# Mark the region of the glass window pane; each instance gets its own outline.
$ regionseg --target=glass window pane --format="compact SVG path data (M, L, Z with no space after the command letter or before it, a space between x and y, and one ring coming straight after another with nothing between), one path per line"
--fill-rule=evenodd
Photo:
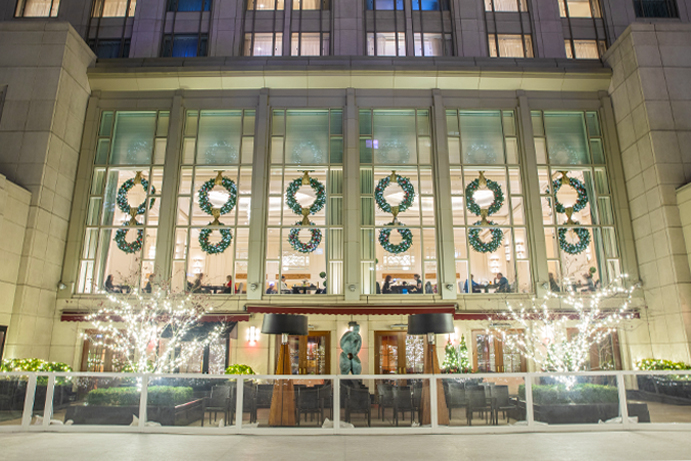
M288 110L286 116L286 144L285 148L286 154L285 163L314 164L328 163L329 125L328 110L313 111L309 110Z
M463 159L463 163L470 164L500 164L504 163L504 144L503 139L501 113L498 111L461 111L460 115L461 139Z
M417 156L415 114L415 110L399 110L395 111L377 110L374 114L374 134L373 138L374 159L375 163L392 164L417 164Z
M108 112L103 112L101 118L101 122L99 132L99 136L104 137L110 137L112 132L113 112L107 111Z
M544 117L545 128L547 139L547 150L549 154L549 159L551 164L560 165L583 164L589 163L588 146L585 122L583 113L575 113L545 112Z
M153 140L155 132L156 116L156 112L118 112L116 115L113 138L113 147L110 160L110 164L150 164L153 150Z
M202 111L199 122L199 127L197 153L197 163L202 164L214 164L239 163L240 144L242 129L242 111Z
M330 115L331 119L330 120L330 135L342 135L343 133L342 110L331 110Z

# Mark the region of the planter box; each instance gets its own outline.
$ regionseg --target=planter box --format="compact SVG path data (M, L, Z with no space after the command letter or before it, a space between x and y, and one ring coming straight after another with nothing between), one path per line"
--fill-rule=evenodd
M139 406L79 406L69 406L66 411L64 421L72 420L74 424L97 425L131 425L134 416L139 416ZM203 415L203 400L201 399L176 406L147 406L147 420L159 423L164 426L186 426L201 419Z
M600 421L605 421L619 416L619 405L615 403L600 403L598 404L570 404L548 405L534 405L534 416L535 420L549 424L596 424ZM650 423L650 417L648 408L646 403L628 403L628 412L630 417L637 416L640 423Z

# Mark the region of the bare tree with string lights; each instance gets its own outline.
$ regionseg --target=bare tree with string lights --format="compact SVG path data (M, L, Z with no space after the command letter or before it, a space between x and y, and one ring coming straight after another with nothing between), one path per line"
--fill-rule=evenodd
M586 294L574 292L571 288L565 293L548 292L543 298L513 306L507 301L508 311L497 315L500 319L512 322L511 327L490 326L489 332L498 336L506 347L533 362L542 371L568 372L585 371L592 347L601 343L620 326L622 321L634 318L630 308L634 291L638 288L638 283L626 288L624 283L627 278L624 274L610 284L597 291ZM619 306L610 308L600 306L603 304ZM568 332L567 327L576 331L571 336ZM515 328L523 330L520 334L516 334Z
M94 344L109 350L125 364L123 369L135 372L166 373L171 372L183 365L209 345L215 343L224 331L226 325L220 324L213 328L202 339L191 334L193 329L198 326L203 315L215 309L207 295L172 291L169 282L157 284L149 284L145 290L141 290L138 284L132 284L123 292L112 292L87 316L86 321L91 322L94 328L84 336Z

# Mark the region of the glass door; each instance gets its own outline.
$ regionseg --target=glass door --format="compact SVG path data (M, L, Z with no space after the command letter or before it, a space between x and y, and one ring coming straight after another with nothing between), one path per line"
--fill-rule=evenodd
M525 358L519 353L508 348L504 348L500 338L483 330L476 330L472 332L474 353L473 360L473 370L479 372L522 372L526 371L526 365ZM510 335L519 335L521 330L510 330L506 333Z
M330 373L330 331L310 331L307 336L289 336L288 344L290 353L291 370L291 374L323 375ZM280 350L280 337L277 337L277 350Z
M424 367L424 343L423 336L409 336L403 331L379 331L375 333L375 374L404 374L423 373Z

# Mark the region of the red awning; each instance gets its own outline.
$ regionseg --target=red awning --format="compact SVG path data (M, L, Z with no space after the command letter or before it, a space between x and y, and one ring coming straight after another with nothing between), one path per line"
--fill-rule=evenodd
M214 313L212 314L206 314L200 318L200 322L206 323L209 322L233 322L248 321L251 315L244 313ZM91 313L82 311L63 311L61 315L61 321L72 322L80 322L87 321L87 316Z
M446 313L453 314L455 311L455 304L386 305L363 305L349 305L327 306L319 305L309 306L251 305L246 305L247 312L267 314L273 313L282 314L310 314L333 315L405 315L427 313Z
M512 319L510 315L504 313L496 312L489 313L468 311L466 312L458 312L454 313L454 320L462 320L469 321L473 320L490 321L511 321ZM571 320L578 320L578 314L572 311L564 311L555 313L557 317L561 318L566 317ZM526 320L537 320L541 319L541 314L537 313L535 314L530 314L526 316ZM626 315L632 315L633 318L638 319L640 318L640 312L631 310L626 312ZM603 312L604 316L608 312Z

